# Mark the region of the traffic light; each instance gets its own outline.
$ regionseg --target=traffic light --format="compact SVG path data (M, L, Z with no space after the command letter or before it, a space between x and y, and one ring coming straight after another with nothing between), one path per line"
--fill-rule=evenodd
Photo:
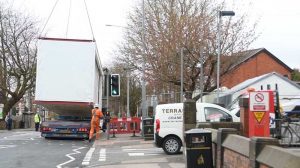
M114 97L119 96L120 96L120 79L119 74L111 74L111 96L116 96Z

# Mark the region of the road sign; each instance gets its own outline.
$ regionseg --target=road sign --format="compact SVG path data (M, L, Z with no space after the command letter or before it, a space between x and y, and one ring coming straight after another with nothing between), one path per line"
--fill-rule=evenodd
M267 92L250 92L250 98L249 103L250 107L250 111L269 111L269 93Z
M264 116L265 112L260 112L254 111L256 112L253 112L255 117L259 124L261 122Z
M258 91L254 92L250 92L249 95L249 133L249 137L255 136L268 137L270 136L270 114L274 109L273 95L273 91Z

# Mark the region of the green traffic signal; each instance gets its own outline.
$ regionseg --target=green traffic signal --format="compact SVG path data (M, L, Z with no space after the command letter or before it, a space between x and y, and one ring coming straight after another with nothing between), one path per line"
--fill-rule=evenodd
M119 74L111 74L111 96L120 96L120 81Z

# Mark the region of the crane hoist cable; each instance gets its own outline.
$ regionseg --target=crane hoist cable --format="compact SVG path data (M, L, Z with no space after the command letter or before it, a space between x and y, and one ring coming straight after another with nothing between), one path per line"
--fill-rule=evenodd
M71 12L72 0L69 0L70 4L69 5L69 11L67 24L66 35L66 39L68 34L69 24L70 16Z
M86 12L87 12L87 16L88 18L91 31L93 40L95 41L95 39L93 30L91 22L90 17L86 3L86 0L84 0Z
M94 42L95 40L95 38L93 28L92 26L90 17L86 2L86 0L82 0L84 1L85 8L87 15L89 23L90 29L92 36ZM44 26L41 32L42 34L49 21L57 5L59 0L56 0L55 4L53 6L49 16L48 17ZM66 37L67 37L69 26L69 22L71 14L71 7L72 3L70 2L73 0L70 0L69 11L67 24Z
M91 22L90 17L86 3L86 0L84 0L86 10L88 19L89 21L91 31L93 40L95 43L97 55L99 55L99 52L96 40L95 39L93 28ZM101 61L99 58L99 60L101 66ZM101 73L104 73L102 71L102 67L101 69Z
M59 0L56 0L56 1L53 7L52 8L52 9L49 16L48 17L44 26L41 32L41 34L42 34L47 24L50 19L50 17L51 17L56 6Z

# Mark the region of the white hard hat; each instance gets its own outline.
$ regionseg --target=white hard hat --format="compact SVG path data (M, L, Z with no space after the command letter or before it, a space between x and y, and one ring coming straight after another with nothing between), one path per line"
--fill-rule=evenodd
M99 108L99 105L98 104L94 104L94 108Z

